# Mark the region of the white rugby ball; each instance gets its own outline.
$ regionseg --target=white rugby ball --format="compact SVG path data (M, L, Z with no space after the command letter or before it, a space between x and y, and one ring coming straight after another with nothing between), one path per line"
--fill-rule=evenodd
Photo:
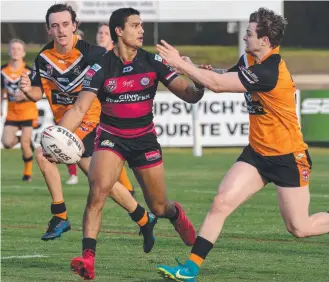
M83 144L79 137L67 129L61 126L53 125L44 129L41 134L41 145L45 153L50 155L56 160L61 163L68 164L72 164L76 163L80 161L83 150Z

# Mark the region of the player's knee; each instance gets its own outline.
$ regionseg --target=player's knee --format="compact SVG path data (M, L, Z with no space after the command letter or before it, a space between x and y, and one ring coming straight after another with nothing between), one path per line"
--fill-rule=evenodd
M8 142L4 141L2 141L2 143L5 149L11 149L12 148L12 144Z
M227 194L223 193L224 194L219 194L215 196L213 203L210 210L210 213L219 213L223 215L224 216L228 216L234 209L233 204L232 204L230 199Z
M102 209L105 203L107 198L110 194L111 190L112 190L110 185L106 182L93 179L89 179L90 190L88 198L88 206L94 209Z
M97 211L98 211L102 210L105 204L108 194L108 189L102 188L100 186L94 185L90 187L90 190L87 203L87 207L92 210Z
M309 236L309 234L308 230L304 226L300 226L293 224L290 223L286 225L287 231L297 238L304 238Z
M12 142L9 142L11 141L5 138L2 138L1 141L5 149L11 149L13 145Z

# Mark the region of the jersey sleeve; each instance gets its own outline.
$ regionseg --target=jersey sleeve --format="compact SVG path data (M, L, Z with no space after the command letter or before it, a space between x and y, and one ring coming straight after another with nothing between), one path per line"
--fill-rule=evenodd
M83 41L79 44L82 44L82 48L84 55L86 58L86 62L91 66L95 63L99 61L100 59L107 51L105 48L95 45L89 43L84 41Z
M97 94L98 90L102 85L104 81L105 75L104 65L102 62L104 59L105 61L104 54L99 60L92 65L85 75L83 83L82 90L83 91L93 92L93 93Z
M267 92L273 90L276 86L278 80L279 70L278 66L281 59L278 57L272 57L274 58L269 58L261 64L256 64L244 69L238 69L238 75L241 82L244 86L249 92L256 91Z
M32 86L41 87L42 87L41 79L40 75L39 60L39 55L38 55L35 60L32 71L30 75L31 83Z
M242 55L239 59L239 60L236 65L233 66L226 71L228 72L238 72L240 64L241 65L243 65L244 57L244 55Z
M159 81L160 81L167 87L170 83L172 81L177 77L179 76L175 70L165 62L165 61L160 55L156 54L151 54L150 52L151 59L150 57L151 64L154 68L157 74L157 77Z

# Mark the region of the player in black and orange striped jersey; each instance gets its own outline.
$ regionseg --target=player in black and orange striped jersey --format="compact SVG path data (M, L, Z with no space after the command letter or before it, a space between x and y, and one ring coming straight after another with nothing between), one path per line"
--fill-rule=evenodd
M19 89L19 84L20 76L24 73L29 77L32 73L30 67L28 67L24 61L25 53L25 43L19 39L12 39L9 43L9 49L10 61L1 67L1 95L6 95L8 100L7 115L2 138L2 142L5 148L9 149L20 143L23 154L24 168L22 181L32 181L32 175L33 147L31 142L33 127L33 121L38 118L38 111L35 103L28 100L24 94ZM16 134L20 129L22 133L20 137L16 136Z
M275 184L282 217L288 231L297 237L307 237L329 233L329 213L325 212L309 215L310 196L309 187L310 175L312 163L301 132L296 111L295 94L296 88L285 63L279 53L279 48L287 21L281 16L268 9L261 8L250 15L249 23L244 40L246 44L246 53L240 59L236 65L223 74L217 74L210 71L198 69L190 63L183 60L175 48L163 41L161 45L157 45L157 49L169 64L193 79L216 93L225 92L237 92L244 93L250 121L249 144L223 179L209 211L202 225L199 235L185 264L173 267L162 265L157 268L162 275L181 281L193 281L199 272L199 268L213 246L220 234L226 218L240 205L270 182Z
M114 45L111 36L109 26L107 23L100 23L98 26L96 36L96 41L97 45L102 47L110 51L114 48ZM123 167L119 180L119 182L125 186L130 192L135 198L135 190L128 177L127 171L125 167Z
M31 99L36 101L41 99L44 92L52 109L56 123L60 121L66 111L70 109L78 96L85 73L90 69L89 62L106 52L104 48L87 43L78 39L74 32L77 26L76 14L72 7L65 4L55 4L48 9L46 17L48 31L53 39L37 56L32 76L32 83L28 76L22 74L20 85L20 89ZM51 211L53 215L47 231L41 239L46 240L54 239L61 236L63 232L69 231L71 227L67 217L67 213L62 190L60 175L57 166L44 156L40 146L36 151L36 158L41 171L44 176L52 198ZM117 181L108 193L117 203L126 209L133 220L140 226L144 239L144 251L149 252L154 244L153 228L156 222L153 216L140 206L124 186ZM95 100L89 111L87 112L75 133L81 138L85 148L84 154L78 164L82 171L87 175L93 148L93 144L95 137L95 129L100 117L100 102Z

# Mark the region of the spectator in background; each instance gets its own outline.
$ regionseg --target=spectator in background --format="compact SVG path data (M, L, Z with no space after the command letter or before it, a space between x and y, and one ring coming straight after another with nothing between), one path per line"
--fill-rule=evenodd
M76 34L79 40L84 40L84 32L82 30L78 29L77 29L75 33L75 36Z
M100 23L98 26L96 37L96 41L97 45L105 48L108 50L112 50L114 46L110 33L109 25L106 23Z

